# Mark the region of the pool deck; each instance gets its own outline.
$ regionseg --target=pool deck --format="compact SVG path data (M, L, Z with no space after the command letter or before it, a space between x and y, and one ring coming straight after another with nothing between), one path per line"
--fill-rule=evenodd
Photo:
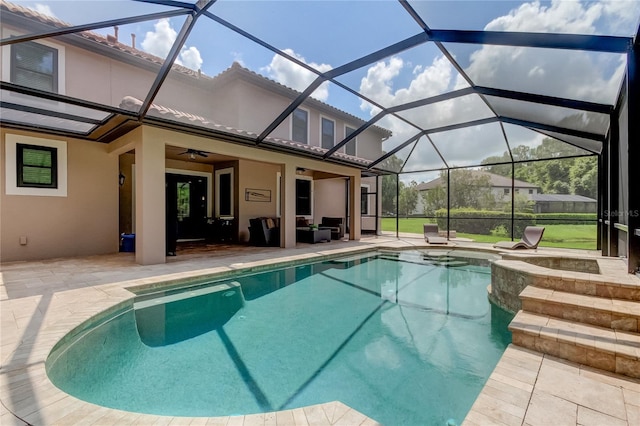
M134 297L126 288L134 286L151 286L155 283L247 268L259 268L277 262L293 263L380 247L429 247L421 237L402 235L399 240L392 236L364 237L359 241L337 241L288 249L240 247L212 252L194 250L168 259L166 264L143 266L134 263L134 254L129 253L28 262L5 263L1 265L0 308L1 329L0 342L0 425L102 425L113 424L164 425L375 425L375 421L337 401L282 412L218 418L191 418L144 415L105 408L79 400L59 390L48 380L45 370L45 358L59 340L84 321ZM505 352L463 423L467 425L505 424L510 425L640 425L640 380L595 369L512 345ZM539 253L599 257L597 252L539 248ZM456 241L455 247L490 250L490 245ZM621 260L612 260L620 263L619 274L625 274L626 267Z

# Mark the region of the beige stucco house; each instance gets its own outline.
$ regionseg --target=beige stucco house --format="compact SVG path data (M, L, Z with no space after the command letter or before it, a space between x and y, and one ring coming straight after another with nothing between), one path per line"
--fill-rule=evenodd
M136 48L135 43L119 41L117 31L106 37L90 31L3 46L0 65L3 83L30 86L69 97L69 104L8 90L2 93L2 101L28 103L36 113L41 108L58 109L58 117L41 118L43 132L32 132L11 124L13 114L21 114L22 121L29 112L5 111L0 136L2 159L0 163L1 261L15 261L118 252L122 234L135 234L135 254L138 264L162 263L166 260L167 211L174 211L180 221L176 238L203 239L207 221L223 219L231 223L234 241L248 242L250 217L280 217L281 247L296 245L295 217L301 215L318 224L324 216L345 218L350 239L360 239L361 230L379 230L375 195L378 177L362 177L360 165L381 155L381 141L390 136L390 131L372 125L332 155L331 161L318 161L317 156L363 125L363 120L310 97L261 139L261 144L251 143L299 93L236 64L214 78L175 64L161 85L156 80L164 61ZM31 33L43 27L64 29L67 24L2 0L2 38ZM78 138L56 135L56 128L70 125L64 114L74 115L83 108L71 100L80 98L99 105L105 114L93 113L84 126L76 123ZM36 58L46 65L38 79L30 74L28 58ZM144 105L150 89L159 88L142 121L136 115Z

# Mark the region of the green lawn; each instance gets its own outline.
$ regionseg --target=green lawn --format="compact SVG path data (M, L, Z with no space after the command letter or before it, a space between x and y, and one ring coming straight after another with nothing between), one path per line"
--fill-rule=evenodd
M583 225L552 225L544 224L545 230L540 246L582 249L595 250L597 241L597 228L595 224ZM423 234L423 224L427 221L422 218L401 218L399 221L399 232ZM474 241L491 243L510 239L506 236L494 235L485 235L461 233L457 233L458 237L470 238ZM396 224L395 218L382 218L382 230L394 232Z

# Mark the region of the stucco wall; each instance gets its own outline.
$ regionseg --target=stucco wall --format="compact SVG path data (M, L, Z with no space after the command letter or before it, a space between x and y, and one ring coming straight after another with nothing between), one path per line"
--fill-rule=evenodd
M344 178L338 178L334 179L322 179L314 181L314 223L320 223L323 217L339 217L343 218L343 223L346 223L345 211L346 211L346 182Z
M1 261L30 260L117 252L119 243L118 224L118 157L108 154L106 145L98 143L90 143L67 138L46 137L45 138L66 141L67 153L67 195L58 197L21 195L7 195L6 190L5 141L7 133L30 136L38 136L32 133L9 131L2 129L0 133L2 144L2 160L0 164L1 169L2 189L0 199L0 209ZM21 245L19 239L23 236L27 238L27 245Z
M281 170L280 165L244 160L240 160L239 165L239 186L237 192L239 209L238 222L238 237L239 241L245 242L249 240L249 219L259 217L276 217L277 209L277 175ZM267 202L246 201L245 197L245 193L247 189L258 189L271 191L271 200Z

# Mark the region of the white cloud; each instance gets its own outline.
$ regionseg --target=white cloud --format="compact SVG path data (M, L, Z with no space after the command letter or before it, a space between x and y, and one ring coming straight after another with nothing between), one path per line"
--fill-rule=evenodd
M454 69L447 59L441 56L434 59L430 66L416 65L411 72L415 77L408 86L393 91L394 79L399 76L402 70L406 66L402 58L395 56L386 61L380 61L369 68L366 76L362 78L359 92L386 107L402 104L442 93L449 87Z
M150 31L146 32L145 37L141 45L144 51L162 58L166 58L172 47L177 37L177 32L171 26L169 19L163 18L158 21L154 26L154 31ZM201 69L203 61L199 51L195 46L188 47L184 46L182 49L178 58L176 59L176 63L194 70Z
M595 21L602 15L602 5L595 3L585 6L578 1L566 0L553 0L550 6L542 6L539 1L523 4L506 15L495 19L486 25L485 29L493 31L507 31L538 32L542 31L584 34L592 34L595 30Z
M317 77L317 75L281 56L276 54L271 61L264 69L272 79L286 86L294 89L298 91L304 91ZM333 66L326 64L318 64L314 62L307 62L305 58L295 52L291 49L285 49L282 51L321 72L325 72L331 70ZM321 101L327 101L329 94L328 85L324 82L311 96Z
M196 47L192 46L182 50L180 54L180 62L186 67L195 70L201 69L203 61L199 51Z
M146 32L145 37L141 45L144 51L160 57L165 58L168 54L177 37L177 33L171 26L169 20L165 18L166 19L160 19L154 26L154 31L150 31Z
M616 55L554 49L545 49L498 46L481 46L461 63L469 63L465 70L474 83L491 87L599 102L614 102L626 66L624 55ZM486 25L485 30L502 31L596 34L624 34L623 27L629 29L628 21L637 19L640 1L585 2L564 0L554 0L549 4L543 5L538 1L523 4L504 16L495 19ZM402 71L409 66L397 57L371 65L361 82L360 92L384 106L398 105L467 86L466 82L443 56L438 56L430 65L414 63L410 82L396 87L407 74ZM485 117L484 106L468 96L440 103L432 107L425 107L400 113L406 118L426 128L450 123L455 117L455 123ZM447 142L448 148L442 148L449 162L465 164L473 159L477 161L503 148L505 144L496 142L499 135L476 128L457 130L456 140ZM389 148L416 134L415 130L397 120L385 119L377 123L393 131L394 136ZM419 161L426 168L436 162L433 154L424 152ZM549 122L559 122L564 118L557 116L558 110L548 110ZM436 139L447 140L448 134L440 134ZM517 145L534 143L518 141ZM543 137L533 133L537 141ZM379 112L369 108L371 115ZM420 154L421 147L413 155ZM457 48L452 44L453 53ZM546 117L537 117L544 121Z
M37 3L34 7L35 10L39 13L48 16L56 18L56 16L51 9L49 5L41 4L42 3Z

